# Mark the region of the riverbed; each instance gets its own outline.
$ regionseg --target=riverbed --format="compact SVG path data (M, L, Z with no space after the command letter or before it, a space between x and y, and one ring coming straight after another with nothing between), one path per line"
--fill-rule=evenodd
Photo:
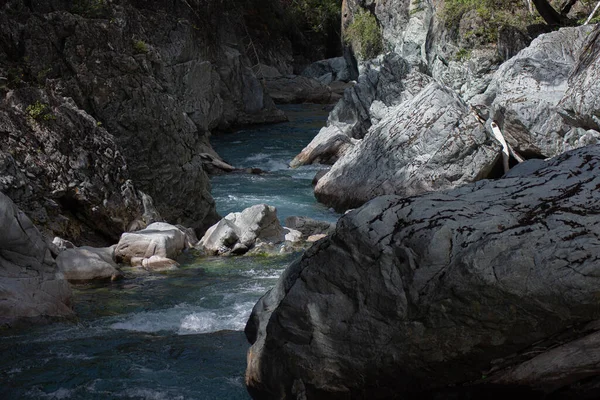
M249 399L243 380L248 345L242 331L255 302L272 287L286 266L301 254L270 257L204 258L190 251L180 257L181 268L170 272L154 274L125 269L127 279L113 283L78 285L74 287L74 307L78 317L76 321L20 330L9 330L0 333L0 399ZM326 121L328 112L315 104L284 107L290 119L288 123L256 127L212 138L213 146L225 160L239 168L255 167L265 171L261 174L239 173L213 177L212 190L220 215L238 211L255 204L266 203L277 207L280 221L294 214L333 222L340 216L315 201L312 193L311 180L320 167L307 167L291 170L286 165L316 134Z

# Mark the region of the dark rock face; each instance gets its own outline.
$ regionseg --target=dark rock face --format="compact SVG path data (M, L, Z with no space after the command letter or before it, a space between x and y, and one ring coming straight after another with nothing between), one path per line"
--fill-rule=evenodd
M265 79L265 88L270 97L278 104L294 104L309 103L326 104L331 102L332 98L332 93L329 87L315 79L304 76L292 75L276 77Z
M589 352L586 357L568 359L576 368L563 369L550 386L539 385L542 372L556 370L567 353L541 364L538 358L561 351L561 347L550 349L560 342L570 351L577 346L577 335L588 335L599 328L591 326L579 332L571 327L598 319L597 290L600 278L597 269L600 252L600 199L597 188L600 183L600 146L588 146L532 167L515 168L505 179L478 182L455 190L408 198L382 196L341 218L335 233L306 252L303 258L289 267L274 288L256 304L245 332L253 345L249 352L246 382L255 398L317 399L322 398L401 398L468 382L473 385L490 382L541 389L553 393L593 378L598 383L599 352Z
M11 325L30 322L42 322L56 318L73 317L71 306L71 291L70 286L59 271L49 249L42 236L24 213L20 211L8 197L0 192L0 224L2 231L0 235L0 325Z
M151 195L160 214L167 220L202 230L216 221L217 217L207 175L203 169L202 154L214 154L208 142L209 131L216 128L251 123L279 121L285 118L274 106L250 68L233 24L219 24L216 30L194 10L202 8L195 2L132 2L128 1L91 3L81 2L78 6L60 3L41 5L15 0L4 3L0 18L0 76L7 78L2 91L2 125L21 128L23 115L12 111L11 99L22 98L12 92L29 86L41 86L40 98L58 98L53 106L59 109L58 102L68 102L74 113L88 113L90 123L72 122L77 127L86 129L73 137L87 136L94 144L111 135L114 139L113 154L118 153L115 170L121 168L120 178L114 170L107 178L117 188L131 177L136 188ZM63 145L74 132L57 124L52 136L64 146L50 151L49 157L59 159L77 152L79 148ZM55 167L50 165L37 173L42 186L54 178L43 173ZM108 230L122 229L128 218L122 218ZM92 182L106 177L89 170ZM7 134L0 137L4 151L8 151ZM78 230L67 215L66 229ZM77 236L58 231L59 235L69 239ZM22 111L32 104L16 104ZM89 127L91 123L102 124L102 128ZM106 214L124 213L118 208ZM62 111L54 109L57 119ZM88 156L75 153L74 158ZM42 137L36 136L37 142L43 142ZM93 187L101 193L103 188Z
M126 162L112 136L92 117L80 108L70 99L52 94L40 89L25 88L8 92L0 108L0 190L20 205L49 238L58 235L77 242L102 243L117 240L135 219L143 219L143 202L131 182Z
M484 125L476 119L467 106L453 91L436 83L432 83L411 100L391 110L369 133L366 137L345 154L315 186L315 195L319 201L340 211L359 206L378 195L391 194L410 196L426 192L447 189L470 183L488 176L498 159L499 147L486 133Z

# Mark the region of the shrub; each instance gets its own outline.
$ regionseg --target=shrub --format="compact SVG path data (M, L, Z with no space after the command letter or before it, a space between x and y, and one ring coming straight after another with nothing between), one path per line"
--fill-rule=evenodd
M382 33L379 25L374 15L367 11L361 9L354 17L344 34L344 40L352 45L357 56L361 59L368 59L376 57L383 49Z
M144 41L140 40L135 40L133 43L133 47L136 53L148 53L149 49L147 44Z
M34 104L27 105L26 111L30 118L37 120L41 118L46 121L53 120L57 118L48 111L48 105L37 100Z

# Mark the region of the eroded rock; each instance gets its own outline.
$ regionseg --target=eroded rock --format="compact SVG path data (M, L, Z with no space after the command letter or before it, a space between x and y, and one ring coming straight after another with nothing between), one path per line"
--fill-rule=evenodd
M256 304L245 331L252 346L248 354L247 385L254 398L362 398L419 397L423 392L432 395L450 388L459 394L482 387L481 398L504 388L543 390L535 396L571 393L578 388L598 388L600 357L596 350L598 326L579 330L575 326L598 320L597 291L600 279L597 267L600 255L600 194L600 146L590 146L512 171L509 177L494 181L483 181L453 190L412 197L382 196L341 218L332 237L322 240L288 268L271 291ZM485 392L485 383L490 382L500 384Z

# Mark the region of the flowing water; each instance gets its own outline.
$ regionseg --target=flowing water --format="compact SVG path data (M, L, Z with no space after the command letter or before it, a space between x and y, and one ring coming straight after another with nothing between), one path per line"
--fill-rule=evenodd
M253 305L274 283L283 270L298 254L278 257L198 258L190 253L182 256L180 270L157 274L125 271L128 279L113 284L91 284L74 287L74 304L78 319L75 323L62 323L25 330L11 330L0 333L0 399L249 399L242 381L248 345L242 332ZM238 167L256 167L269 171L263 175L235 174L213 178L213 191L219 212L224 214L263 202L277 206L281 220L290 215L302 215L333 221L338 215L315 203L310 185L317 168L286 169L287 162L307 144L325 122L326 114L319 106L302 105L285 107L291 122L251 129L215 138L214 147L229 162Z

